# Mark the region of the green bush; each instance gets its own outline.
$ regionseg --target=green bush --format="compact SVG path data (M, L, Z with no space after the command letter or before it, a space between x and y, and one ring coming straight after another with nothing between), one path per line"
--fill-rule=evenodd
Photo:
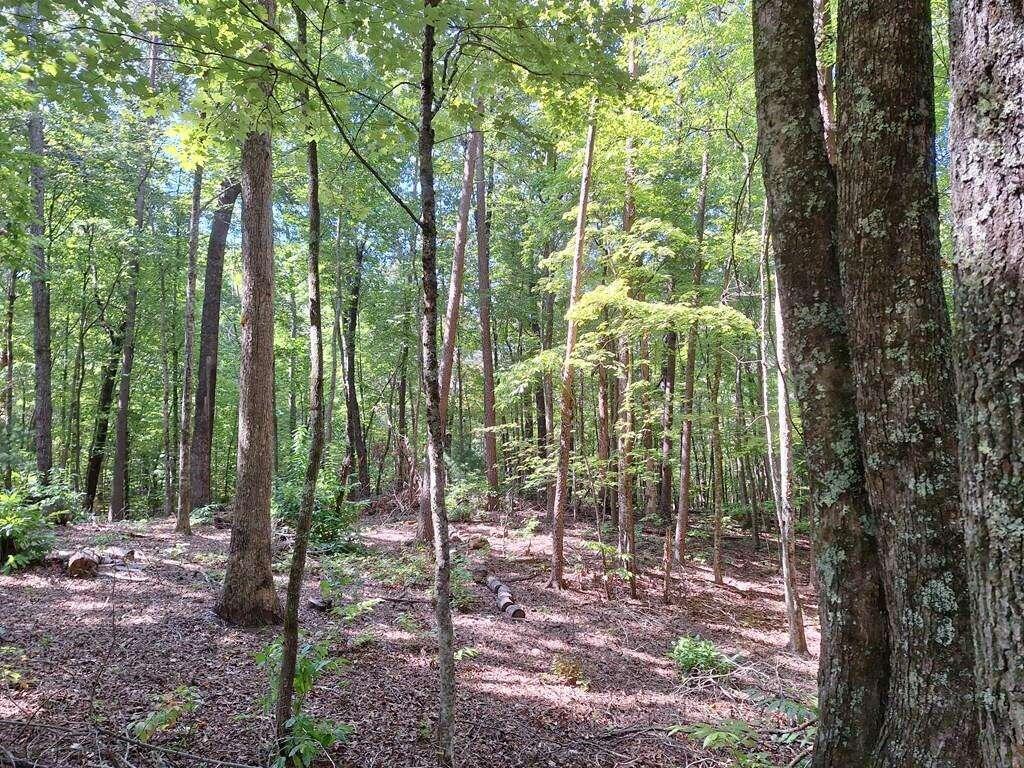
M674 661L681 671L685 674L697 673L722 674L729 672L735 665L733 661L718 650L713 642L696 636L680 636L668 652L668 657Z
M0 493L0 570L6 573L28 566L41 560L49 551L53 542L53 525L52 516L43 511L42 502L29 503L20 491Z

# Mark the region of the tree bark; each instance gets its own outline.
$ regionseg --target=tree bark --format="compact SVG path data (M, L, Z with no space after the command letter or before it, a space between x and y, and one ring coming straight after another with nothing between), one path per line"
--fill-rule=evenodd
M451 610L451 564L447 514L445 507L444 440L445 434L437 348L438 303L437 288L437 232L433 158L434 144L434 64L435 28L429 19L425 23L421 54L420 123L418 138L419 175L422 206L421 210L423 315L422 323L423 377L427 410L427 468L433 539L435 587L435 615L438 642L439 704L437 728L437 761L440 768L452 768L454 761L455 674L454 667L454 633ZM441 0L426 0L426 15Z
M107 331L110 343L109 356L101 372L93 436L90 446L84 488L83 510L93 513L106 447L110 412L120 359L121 359L124 334L124 323L116 330L107 325Z
M190 502L193 509L209 505L212 500L211 462L219 341L220 312L225 249L235 202L241 190L240 183L224 180L221 185L216 208L214 212L208 244L204 280L204 292L200 331L200 344L195 395L195 412L191 448L189 454Z
M686 538L689 525L689 515L691 507L691 484L692 436L697 338L697 323L692 323L687 332L686 343L686 356L681 407L680 452L680 482L675 533L675 560L684 563L686 552ZM705 148L702 158L695 223L695 229L698 246L692 273L693 288L696 293L695 302L698 306L703 273L703 254L702 247L706 223L707 193L709 171L708 152Z
M490 315L491 294L490 279L490 256L489 241L490 215L487 208L487 187L484 163L484 142L482 132L477 129L475 170L476 180L476 201L475 220L477 236L479 304L483 382L484 461L489 490L487 501L487 510L492 511L497 507L498 495L498 476L496 434L494 361Z
M868 502L859 445L851 363L844 318L836 246L836 189L817 101L810 9L803 3L764 0L757 4L754 17L754 44L759 133L764 153L764 174L775 254L780 308L789 333L788 357L801 413L812 503L818 517L817 552L822 639L819 666L819 723L812 765L816 768L844 768L868 763L883 718L889 670L887 626L874 512Z
M52 433L53 410L51 380L52 366L50 312L49 266L44 242L45 220L45 185L43 163L45 150L42 113L34 108L28 118L29 149L33 157L30 169L30 180L33 218L29 226L30 246L32 267L31 288L33 304L33 335L35 396L34 410L36 469L43 484L48 483L53 462Z
M3 397L4 419L3 430L3 447L4 458L3 481L5 490L11 490L13 482L13 462L11 456L13 448L14 402L14 362L13 329L15 305L17 297L18 270L12 267L6 294L5 311L3 368L5 372L5 383Z
M780 560L782 568L784 598L787 620L790 650L802 654L807 653L803 612L797 576L795 544L795 503L791 473L793 465L793 451L790 427L786 333L776 281L774 307L777 385L776 389L779 445L779 496L781 505L776 509L779 529Z
M578 333L577 324L570 313L582 294L582 284L584 276L584 252L587 216L596 130L593 107L587 130L576 223L570 289L566 338L566 348L561 377L561 416L559 454L555 483L552 529L551 573L548 584L557 589L563 589L564 555L563 551L565 518L568 504L570 452L572 448L574 403L573 382L573 357Z
M324 441L324 377L319 264L321 245L321 214L319 198L319 170L317 141L311 139L307 144L308 190L308 241L307 284L309 298L308 309L308 326L310 361L309 394L309 449L287 587L282 646L282 662L279 675L275 718L279 749L284 753L284 739L288 733L288 722L301 702L294 702L294 679L298 653L299 613L302 585ZM307 19L297 2L293 4L298 26L298 43L304 49L307 43ZM308 101L308 91L302 94L303 108Z
M1024 12L1002 0L957 0L951 4L953 107L951 121L952 184L955 244L960 422L960 485L965 514L968 573L972 600L977 683L980 705L981 747L985 768L1024 768L1024 557L1024 413L1024 178Z
M179 484L177 507L176 532L191 534L190 515L192 511L190 477L190 466L192 399L192 377L194 346L195 298L199 228L201 213L201 201L203 170L201 165L194 169L189 232L187 276L184 319L184 349L178 454Z
M275 588L271 566L270 498L273 470L274 287L272 185L272 146L269 131L251 131L246 137L241 152L242 241L241 362L239 380L238 446L234 508L227 567L217 612L225 620L235 625L252 626L276 623L281 620L281 605ZM274 18L274 0L265 0L271 24Z
M876 512L891 643L891 671L887 708L875 751L872 768L972 768L979 764L974 706L973 654L964 558L963 519L959 496L953 372L950 357L950 329L941 273L936 183L932 35L929 4L923 0L900 0L884 4L840 6L838 44L838 152L839 256L869 502Z
M342 341L345 359L344 372L346 383L346 423L349 455L357 474L358 489L354 498L365 499L371 495L369 471L366 444L363 430L357 384L356 367L356 338L365 251L365 244L356 243L354 269L349 286L349 294L345 309L345 318Z

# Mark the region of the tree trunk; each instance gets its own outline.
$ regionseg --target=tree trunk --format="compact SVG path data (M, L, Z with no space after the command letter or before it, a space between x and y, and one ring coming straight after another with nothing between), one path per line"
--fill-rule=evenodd
M162 476L162 516L167 517L173 514L175 497L171 469L172 461L171 408L172 394L170 348L174 342L173 331L167 321L174 302L167 294L166 277L167 263L162 259L159 266L160 274L159 279L160 303L167 311L161 312L159 329L160 335L161 387L162 396L161 403L161 448L162 466L160 467Z
M288 733L288 722L301 705L301 701L294 707L294 679L298 653L299 611L302 584L324 442L323 363L323 349L319 263L321 239L321 215L319 197L319 171L317 142L311 139L307 144L309 226L308 233L308 259L307 282L309 299L308 310L310 361L309 394L309 449L287 587L282 646L282 662L279 675L275 719L280 752L286 754L284 740ZM299 46L305 48L307 41L307 19L299 4L293 3L298 25ZM308 92L301 96L304 108L308 100Z
M832 60L835 37L831 16L831 0L813 0L813 26L818 98L827 159L833 167L836 162L836 141L834 85Z
M124 334L124 323L121 327L116 331L108 326L107 331L110 342L109 356L101 372L94 430L90 446L84 488L83 510L93 513L102 466L105 455L110 412L120 359L121 359Z
M34 374L35 390L34 410L36 469L43 484L48 483L52 466L52 431L53 409L51 383L52 358L51 347L49 271L46 249L43 241L45 226L45 187L43 161L45 151L42 113L34 108L28 118L29 149L33 156L30 171L32 210L33 217L29 228L32 269L31 286L33 305L33 342L35 370Z
M801 599L799 592L795 551L795 519L794 496L791 477L793 454L790 430L790 411L787 379L788 373L785 328L776 284L774 299L774 308L777 380L777 405L779 448L779 494L781 505L777 509L779 532L780 558L782 569L784 600L786 610L790 650L802 654L807 654L807 647Z
M184 349L178 454L179 484L177 509L176 532L191 534L190 515L192 509L190 479L190 466L192 398L192 377L194 346L195 304L199 226L201 214L202 166L198 166L194 169L188 247L188 259L184 322Z
M957 259L956 282L959 374L961 491L966 517L967 563L973 605L976 672L981 718L981 748L986 768L1024 768L1024 668L1024 539L1019 532L1024 529L1024 359L1021 355L1024 321L1024 159L1021 146L1024 121L1024 15L1010 3L991 0L970 3L958 0L952 3L953 103L951 134L954 227Z
M689 523L689 514L691 507L691 467L695 372L696 368L697 326L694 322L687 331L686 348L686 357L681 408L680 453L680 484L675 533L675 559L680 563L684 563L686 551L686 539ZM702 248L706 219L708 177L709 173L708 152L706 148L703 154L696 214L695 229L698 246L692 273L693 287L698 297L703 275L703 253Z
M489 240L490 218L486 203L488 191L485 177L484 158L484 144L482 132L478 131L476 141L476 203L475 220L477 236L478 260L479 304L483 376L484 434L484 461L489 490L487 501L487 510L492 511L497 507L498 485L497 451L495 429L496 425L494 388L495 384L490 315L490 257Z
M713 577L716 584L724 584L721 553L722 541L723 495L724 489L721 424L720 385L722 374L722 352L717 344L713 352L712 372L710 376L709 395L711 414L711 456L713 523Z
M342 276L341 250L342 218L340 213L336 222L335 237L335 275L334 284L335 292L332 304L333 317L332 324L332 334L330 344L330 376L328 393L325 404L325 449L329 449L333 441L333 431L334 409L337 387L338 361L338 352L341 342Z
M272 146L269 131L252 131L246 137L241 152L242 241L241 361L239 379L238 445L234 510L228 561L223 587L216 613L232 624L250 626L278 623L281 617L281 605L275 588L271 566L270 498L273 473L274 423L273 381L274 377L274 287L272 185ZM267 0L269 13L273 24L273 0Z
M572 309L581 296L584 273L584 252L587 215L596 129L593 107L587 130L577 214L570 289L566 338L566 348L561 377L561 415L559 457L556 473L552 527L552 549L549 585L557 589L563 589L564 556L563 552L565 519L568 503L570 454L572 446L574 404L573 381L573 358L578 332L576 321L571 316Z
M14 400L14 363L13 330L14 315L17 292L18 269L12 267L6 294L6 308L4 326L4 349L3 366L5 373L5 383L3 397L4 419L3 430L3 446L4 460L3 477L4 489L9 491L12 487L13 462L11 458L13 451Z
M130 501L128 489L129 473L129 429L131 378L134 361L140 266L142 243L145 227L148 179L151 162L149 157L139 157L134 211L135 241L130 247L125 317L115 430L115 447L113 459L111 491L108 510L108 518L111 522L125 519ZM148 77L150 90L155 89L157 65L158 44L154 36L149 43Z
M356 243L354 269L349 287L349 295L345 310L345 319L343 338L345 361L344 372L346 380L346 422L349 454L357 473L358 489L352 498L367 499L371 494L370 481L366 445L361 418L360 405L358 395L356 371L356 338L365 249L364 243Z
M427 458L430 504L433 532L435 583L435 618L437 626L439 683L439 706L437 728L437 763L442 768L452 768L454 761L455 674L454 665L454 634L451 611L451 565L447 515L445 507L444 438L445 434L437 348L438 304L437 287L437 232L433 158L434 144L434 63L435 29L429 21L425 24L421 55L420 125L418 140L419 173L421 197L423 319L422 323L423 377L427 409ZM427 12L441 1L427 0Z
M979 764L974 703L973 659L956 454L954 385L950 354L950 329L941 276L935 156L932 36L929 4L923 0L901 0L884 4L840 6L838 60L844 62L837 81L838 123L839 255L869 501L878 515L880 547L891 641L891 671L887 709L875 750L874 768L973 768Z
M208 244L204 281L204 290L195 396L195 414L189 459L190 473L190 502L193 509L210 504L212 500L211 461L219 340L220 311L225 250L235 202L241 190L240 183L224 180L221 185L216 208L214 212Z

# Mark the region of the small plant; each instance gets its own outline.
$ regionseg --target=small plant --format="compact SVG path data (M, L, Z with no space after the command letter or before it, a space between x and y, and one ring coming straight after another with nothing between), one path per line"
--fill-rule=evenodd
M694 673L723 674L730 672L735 666L734 661L720 652L712 641L695 636L680 636L668 652L668 657L676 663L682 673L689 675Z
M348 738L353 729L350 724L340 723L327 719L315 719L303 711L304 704L317 680L325 674L336 674L344 665L344 661L330 656L331 636L316 643L302 643L298 649L294 679L293 717L286 722L288 734L283 743L279 745L279 753L272 764L273 768L285 768L290 765L296 768L309 768L319 753ZM272 712L275 705L281 664L282 648L281 638L277 638L255 656L260 666L269 672L270 691L264 700L265 711Z
M511 534L516 537L526 539L533 537L540 526L540 520L538 516L533 514L526 519L521 527L510 531Z
M464 558L458 555L453 558L451 573L450 587L453 607L458 611L463 612L470 608L473 598L471 589L472 577L466 565Z
M49 551L53 543L52 516L44 512L40 503L29 503L20 491L0 493L0 571L7 573L29 566L41 560Z
M716 724L702 723L670 729L669 734L684 732L694 739L700 741L704 749L728 754L736 768L771 768L772 764L768 755L761 751L756 751L758 747L757 733L749 723L741 720L726 720Z
M422 630L420 625L416 618L410 614L403 612L396 617L395 622L401 629L410 634L419 635Z
M339 605L333 609L333 613L341 618L344 622L352 622L359 618L372 612L376 606L383 602L380 598L370 598L369 599L354 601Z
M171 692L163 694L158 705L143 718L131 724L131 731L135 738L142 742L148 742L155 734L168 730L178 723L184 715L195 711L201 704L201 699L196 689L188 686L180 686Z
M565 654L556 654L552 660L550 668L550 675L562 684L574 686L584 690L588 689L590 681L585 676L582 662L576 657Z
M454 659L457 663L463 660L471 660L479 655L479 650L474 647L469 646L465 647L461 647L454 652Z
M117 538L113 533L105 532L96 535L92 537L90 542L93 547L104 547L113 545Z
M27 690L30 686L27 678L22 670L23 665L27 662L28 658L23 648L15 645L0 646L0 689L4 688L20 690Z

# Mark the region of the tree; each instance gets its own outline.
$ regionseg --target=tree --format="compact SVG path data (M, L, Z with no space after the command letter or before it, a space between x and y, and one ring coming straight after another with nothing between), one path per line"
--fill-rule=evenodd
M978 765L971 634L958 481L954 384L950 352L950 328L941 274L935 163L933 59L929 4L921 0L902 0L884 5L839 7L837 100L838 106L838 250L868 500L878 519L878 538L890 632L890 675L885 714L871 764L876 768L923 766L969 768Z
M836 248L836 190L817 105L810 9L807 2L791 3L763 0L754 9L754 49L759 133L764 154L764 176L777 271L777 288L797 402L800 406L814 513L818 521L818 561L822 626L819 681L819 724L813 760L814 768L837 768L868 763L883 717L888 679L888 642L884 600L873 510L868 503L860 452L849 347L846 336Z
M483 393L484 463L488 486L487 508L493 512L497 505L498 477L496 435L495 396L494 355L492 347L490 261L489 233L490 221L487 206L487 187L484 163L485 159L483 133L477 129L476 145L475 182L476 200L475 221L477 237L479 311L483 376Z
M246 135L241 152L242 237L242 272L241 367L239 379L238 447L234 507L227 567L217 610L218 615L231 623L248 626L278 623L281 617L281 607L271 571L270 504L274 449L273 394L274 362L274 244L272 198L272 145L269 130L256 128ZM274 1L266 0L265 6L270 26L274 23Z
M196 273L196 261L198 246L203 171L201 166L197 166L193 173L193 182L188 244L188 258L184 323L184 350L178 455L178 480L179 484L176 527L176 532L191 534L190 516L192 508L190 490L190 455L191 443L190 432L192 404L192 382Z
M220 313L225 249L235 202L241 190L240 183L225 179L221 184L216 207L214 211L208 243L204 279L204 288L195 397L195 414L192 435L192 444L189 452L190 502L193 508L203 507L211 503L211 457L214 426L215 402L219 347Z
M316 140L310 139L306 146L308 181L307 201L309 218L307 260L308 318L310 354L309 403L310 418L309 431L309 448L287 589L284 620L281 669L279 673L275 719L277 734L282 751L293 713L294 681L298 650L298 616L302 584L324 442L324 376L319 265L321 238L321 215L319 193L319 169L318 146ZM298 44L304 48L307 44L307 17L298 4L293 3L298 29ZM304 111L308 111L309 93L305 90L300 96Z
M1024 538L1020 534L1024 521L1024 359L1020 354L1024 330L1024 187L1020 143L1024 125L1024 18L1009 2L966 3L960 0L951 4L952 71L953 105L950 136L956 270L957 363L958 371L960 486L965 515L967 570L971 591L982 753L985 768L1024 766L1024 708L1020 661L1024 656Z
M584 275L584 254L587 217L596 130L593 105L586 135L572 255L571 278L566 336L566 347L561 376L561 416L558 461L556 473L552 527L552 549L549 585L557 589L563 589L564 555L563 551L565 518L568 504L568 474L572 441L574 403L573 384L573 359L578 331L576 323L572 316L572 310L582 294L582 282Z

